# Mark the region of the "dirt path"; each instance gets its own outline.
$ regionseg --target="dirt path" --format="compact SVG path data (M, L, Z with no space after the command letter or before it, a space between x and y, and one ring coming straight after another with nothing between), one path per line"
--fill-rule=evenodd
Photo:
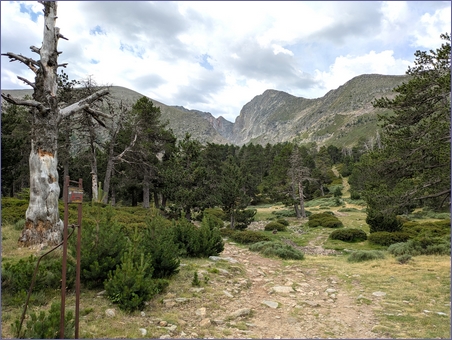
M340 281L333 275L325 280L319 278L316 274L317 270L307 270L303 268L303 263L284 267L281 260L264 258L257 254L246 249L242 249L227 243L221 257L230 257L245 265L246 275L251 283L250 289L245 290L234 299L228 303L227 308L233 310L243 308L249 308L253 310L252 316L247 322L253 325L247 334L251 337L268 338L375 338L379 336L370 330L378 323L370 307L366 305L358 305L355 297L349 296L343 288ZM264 304L263 301L272 301L278 303L278 308L272 308Z
M179 318L185 326L178 328L178 333L163 338L175 338L179 337L190 338L274 338L381 338L381 334L372 332L372 328L378 324L374 311L376 303L372 303L373 307L366 304L359 304L357 299L360 289L358 279L353 284L357 291L352 295L348 293L340 279L333 274L327 276L318 274L318 269L308 269L303 266L304 261L309 261L308 254L306 259L287 266L280 259L266 258L232 243L226 242L221 257L232 262L229 267L228 272L237 268L237 273L230 273L224 276L211 277L209 284L210 289L202 292L199 298L192 300L184 306L183 313L179 307Z

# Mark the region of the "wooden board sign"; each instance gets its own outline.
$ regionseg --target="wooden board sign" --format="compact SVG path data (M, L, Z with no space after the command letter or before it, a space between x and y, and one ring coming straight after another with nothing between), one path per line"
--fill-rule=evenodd
M68 203L82 203L83 201L83 189L76 187L69 187L68 196Z

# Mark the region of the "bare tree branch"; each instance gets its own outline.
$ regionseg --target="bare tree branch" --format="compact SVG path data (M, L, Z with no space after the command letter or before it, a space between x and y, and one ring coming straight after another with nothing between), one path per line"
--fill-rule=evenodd
M49 108L45 108L41 103L34 100L25 100L17 98L14 97L9 94L6 94L2 93L1 96L8 102L12 104L26 106L32 107L36 107L39 111L43 112L49 110Z
M38 48L34 46L30 46L30 50L33 52L38 53L36 54L40 54L40 48Z
M114 156L114 161L118 161L119 160L123 162L130 163L130 162L122 158L132 147L133 149L133 147L135 143L137 138L137 134L135 134L134 138L130 144L123 150L123 152L115 157Z
M34 89L36 88L35 84L28 80L22 77L18 76L17 77L18 79L23 81L25 83L32 87Z
M58 123L60 123L62 119L63 119L79 111L88 109L90 104L101 98L106 95L110 93L108 89L102 89L89 96L88 97L77 102L60 110L58 118Z
M93 109L88 107L89 108L84 109L84 111L91 115L99 124L105 128L106 128L105 124L100 120L99 116L103 117L104 118L110 119L112 118L108 115L98 110Z
M433 194L420 197L414 199L419 200L429 198L433 198L442 196L451 193L451 189L448 189L441 192Z
M21 55L17 55L17 54L10 52L6 52L8 53L4 53L1 55L8 56L10 60L10 62L17 61L19 61L25 64L26 65L36 74L38 70L37 67L39 67L39 62L31 58L25 57Z

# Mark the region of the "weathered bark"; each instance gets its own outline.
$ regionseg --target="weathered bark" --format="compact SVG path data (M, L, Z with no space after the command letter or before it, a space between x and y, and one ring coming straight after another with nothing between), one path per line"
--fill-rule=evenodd
M62 239L63 224L59 217L58 202L60 191L57 168L58 125L64 117L67 117L88 105L98 98L108 93L108 91L99 92L78 103L74 104L69 108L59 109L57 91L57 71L58 67L67 65L58 65L58 57L57 44L59 38L64 38L59 32L59 28L55 27L57 8L56 2L43 2L44 8L44 30L42 47L38 49L32 45L31 50L40 55L40 62L9 52L3 55L7 56L13 61L20 61L30 68L36 75L34 84L27 82L34 88L33 100L26 101L1 94L3 98L9 102L30 107L30 111L32 115L31 150L29 159L30 177L30 199L28 208L26 212L26 221L25 228L19 238L19 244L23 246L29 246L37 244L47 244L51 245L58 244Z
M300 206L300 210L301 216L302 218L306 218L306 215L304 203L304 198L303 186L301 181L299 181L298 184L298 189Z
M150 207L150 176L148 172L149 171L145 171L143 182L143 208L147 208L146 209Z

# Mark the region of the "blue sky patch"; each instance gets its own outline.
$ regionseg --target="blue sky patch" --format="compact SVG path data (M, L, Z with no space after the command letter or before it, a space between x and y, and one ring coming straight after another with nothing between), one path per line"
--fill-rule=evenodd
M90 35L106 35L106 32L98 25L96 26L95 27L95 28L90 30Z
M33 22L37 22L38 17L44 13L40 12L34 12L31 5L26 5L22 3L20 3L20 12L29 14L30 17Z
M100 61L99 60L91 59L90 62L92 64L98 64Z
M207 54L204 54L199 57L201 57L201 61L199 63L202 67L208 70L213 70L213 66L209 63L208 58L212 58Z

